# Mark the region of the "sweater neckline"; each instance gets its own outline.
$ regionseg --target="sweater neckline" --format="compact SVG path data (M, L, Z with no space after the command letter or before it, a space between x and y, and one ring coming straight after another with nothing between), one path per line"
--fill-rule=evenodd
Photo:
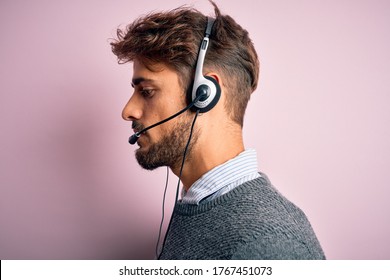
M244 193L247 193L250 189L262 187L269 184L269 180L265 177L261 177L248 181L235 188L227 193L220 196L213 200L201 203L199 205L189 204L178 202L175 207L174 212L176 214L188 216L192 216L200 214L208 211L217 206L225 203Z

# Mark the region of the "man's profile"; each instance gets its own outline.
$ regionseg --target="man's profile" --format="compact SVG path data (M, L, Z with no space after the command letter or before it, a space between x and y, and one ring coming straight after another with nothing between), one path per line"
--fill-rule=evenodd
M259 60L255 49L247 31L227 15L223 15L212 1L216 15L209 18L193 8L182 7L166 12L155 12L139 18L122 30L118 30L118 39L111 43L113 52L121 62L133 62L132 84L134 92L122 112L123 119L131 121L135 135L131 137L130 142L137 142L136 159L143 168L150 170L167 165L183 184L182 198L176 203L159 259L325 259L324 253L307 218L301 210L278 192L271 184L266 175L258 171L256 150L245 149L242 132L245 112L250 97L257 87L259 74Z

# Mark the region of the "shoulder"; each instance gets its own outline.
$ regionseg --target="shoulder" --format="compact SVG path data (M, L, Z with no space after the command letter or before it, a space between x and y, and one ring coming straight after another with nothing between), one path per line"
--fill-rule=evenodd
M248 182L247 186L242 189L243 193L238 199L236 207L244 207L240 205L247 205L240 211L241 216L238 222L242 226L251 228L251 234L246 236L237 246L235 252L232 256L233 259L324 259L325 257L321 247L311 226L304 212L280 193L272 185L264 173L261 178Z

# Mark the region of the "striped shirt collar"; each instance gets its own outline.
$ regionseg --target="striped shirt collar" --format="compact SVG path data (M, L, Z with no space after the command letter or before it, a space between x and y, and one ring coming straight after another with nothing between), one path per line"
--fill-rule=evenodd
M190 204L198 204L203 200L208 200L213 199L248 181L259 177L257 161L257 152L253 149L248 149L232 159L214 168L206 173L193 184L187 192L183 188L181 203Z

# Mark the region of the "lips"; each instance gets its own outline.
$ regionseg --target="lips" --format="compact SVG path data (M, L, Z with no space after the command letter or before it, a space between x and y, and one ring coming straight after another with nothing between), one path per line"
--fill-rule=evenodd
M140 138L141 135L147 133L145 132L141 134L139 132L143 130L146 127L144 126L140 123L136 121L133 121L132 126L132 128L134 133L133 137L134 135L137 139L136 141L138 145L138 146L142 147L141 146L139 141L141 140L142 141Z

